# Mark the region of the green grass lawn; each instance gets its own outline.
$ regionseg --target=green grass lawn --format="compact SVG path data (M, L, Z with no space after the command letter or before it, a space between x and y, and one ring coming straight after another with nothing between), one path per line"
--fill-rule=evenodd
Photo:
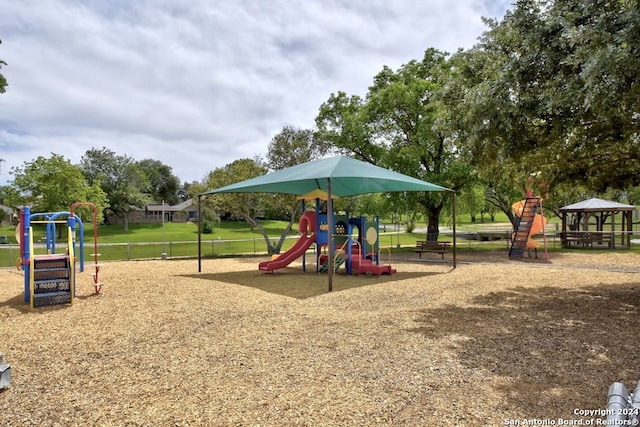
M197 224L189 223L167 223L163 224L130 224L129 230L125 232L121 226L111 225L98 227L98 251L101 260L113 260L151 258L158 258L164 252L170 257L192 257L197 255ZM204 257L217 256L226 256L244 254L264 254L268 251L262 233L243 222L222 222L212 233L202 235L202 253ZM0 245L0 267L13 266L20 255L18 246L14 239L15 227L0 227L0 236L7 235L10 245ZM399 245L415 245L415 240L424 239L424 234L390 232L380 233L380 246L395 248ZM93 226L87 223L84 227L84 248L85 262L91 261L95 252L93 241ZM263 221L262 225L267 231L271 240L279 239L281 234L287 228L287 223L282 221ZM34 228L34 243L43 242L45 235L44 227L37 224ZM295 243L297 232L297 225L293 226L290 238L286 240L282 248L283 252ZM66 246L66 236L56 240ZM45 248L37 247L36 254L45 252Z
M125 232L121 225L101 225L98 231L100 243L128 243L174 241L192 241L197 240L197 223L166 223L162 224L129 224L129 230ZM206 240L228 240L262 238L262 234L257 229L251 230L247 222L221 222L219 227L215 227L212 234L203 234L202 238ZM509 226L509 221L504 213L497 213L493 222L489 217L485 215L485 222L480 222L479 217L476 222L472 222L468 214L458 216L457 226L458 230L475 230L498 225ZM274 221L266 220L261 222L271 238L277 238L286 229L287 223L283 221ZM10 241L14 243L15 226L0 226L0 236L7 236ZM84 224L85 243L93 240L93 224ZM34 227L34 240L44 239L44 226ZM424 229L426 225L424 219L420 219L415 225L416 229ZM381 219L381 229L383 224L393 225L389 219ZM292 235L297 235L297 225L293 224ZM392 243L389 236L389 242L382 245L396 245L395 239ZM411 243L413 237L409 237L403 244ZM450 226L443 221L442 227ZM390 236L395 233L385 233ZM424 235L417 238L423 239ZM389 231L393 228L389 227Z
M159 258L163 252L169 257L194 257L198 255L197 236L197 223L166 223L162 224L130 224L129 229L126 233L121 225L100 226L98 230L98 251L101 260L118 260L152 258ZM267 246L261 233L244 222L222 222L219 227L215 227L212 234L202 234L202 256L213 257L247 255L262 255L267 253ZM386 226L386 233L382 225L379 237L380 246L395 251L410 253L415 245L416 240L425 240L424 231L409 233L394 231L393 227ZM15 241L15 226L1 226L0 236L7 236L8 245L0 245L0 267L14 266L20 254L19 248ZM507 240L483 242L464 239L459 237L456 245L460 251L483 251L508 250ZM461 217L462 222L456 226L459 233L490 228L495 225L508 228L509 224L505 216L498 215L495 222L472 223L469 218ZM85 241L84 246L85 262L91 262L95 253L93 241L93 226L87 223L84 228ZM263 221L262 224L272 240L279 239L282 232L286 229L287 223L282 221ZM43 242L45 233L43 225L34 225L34 243ZM297 234L297 225L293 226L290 238L285 241L281 251L287 250L295 242ZM567 251L549 236L547 248L551 251ZM441 233L439 241L452 241L452 236ZM44 253L44 247L38 247L35 254ZM66 246L66 237L56 240ZM424 230L424 224L417 224L417 230ZM640 247L633 246L632 251L640 251Z
M100 243L129 243L175 241L195 241L198 235L196 223L167 223L163 224L130 224L128 231L124 231L122 225L101 225L98 229L98 238ZM257 229L251 230L248 224L244 222L223 222L210 234L203 234L202 238L207 240L216 239L224 240L261 238L262 234ZM262 221L262 225L267 231L270 236L278 236L286 229L287 223L282 221ZM0 231L0 236L6 235L10 241L15 243L15 226L1 226ZM44 225L34 225L34 242L44 238L45 234ZM85 242L91 242L93 238L93 224L84 224L84 231ZM292 234L296 234L297 228L294 224Z
M129 224L129 231L124 231L121 225L103 225L98 228L98 251L101 260L113 260L151 258L158 258L164 252L170 257L180 257L197 256L198 250L197 242L198 236L196 223L166 223L162 224ZM225 256L243 254L262 254L268 251L262 234L256 229L251 229L246 222L222 222L212 233L202 235L202 256ZM13 266L20 255L19 247L15 239L15 226L2 226L0 230L0 236L7 236L8 245L0 245L0 267ZM84 251L85 261L91 261L95 252L93 238L93 225L84 224ZM286 229L288 223L281 221L263 221L262 225L267 231L271 239L278 239ZM44 242L46 232L44 226L35 224L33 228L34 232L34 243ZM288 239L283 246L284 251L294 243L296 239ZM55 239L66 247L66 236ZM46 249L40 246L36 248L36 254L45 253ZM297 236L297 225L290 235Z

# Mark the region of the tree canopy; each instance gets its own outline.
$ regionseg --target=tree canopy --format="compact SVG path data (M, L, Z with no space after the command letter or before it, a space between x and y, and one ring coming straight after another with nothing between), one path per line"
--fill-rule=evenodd
M463 192L470 210L477 211L482 205L477 197L484 191L486 201L512 218L511 205L533 182L553 208L581 196L604 192L633 201L640 183L640 60L640 9L637 1L573 0L516 0L501 20L485 20L487 28L474 47L451 54L427 47L421 59L410 59L395 71L385 65L373 78L365 96L336 91L319 108L313 131L286 126L272 139L265 159L241 159L211 172L203 182L180 185L170 167L152 159L138 161L105 149L88 151L80 166L90 188L97 184L108 196L112 211L125 219L131 207L143 207L152 200L176 203L203 188L219 186L317 158L329 153L344 154ZM430 237L437 237L440 214L446 211L445 194L391 194L362 201L361 209L369 210L375 206L390 206L390 213L426 214ZM283 196L261 197L254 199L224 199L224 210L252 220L258 228L257 217L265 213L273 217L292 218L296 211L293 199ZM22 176L29 164L15 170L20 190L2 188L4 199L15 199L33 191L42 191ZM64 195L50 188L47 204ZM33 164L53 163L59 159L36 159ZM0 73L0 94L8 84ZM56 165L62 169L69 167L64 160Z
M118 155L111 150L103 147L101 150L95 149L88 150L82 157L80 166L83 173L90 185L98 185L107 194L110 210L124 220L123 226L124 230L128 230L128 216L133 208L143 208L152 200L146 192L148 185L147 178L138 163L130 157Z
M595 191L603 191L611 187L621 188L640 185L640 166L636 160L640 155L640 106L639 65L640 13L636 2L591 0L518 0L501 22L487 21L490 28L483 36L480 43L467 55L472 58L476 78L468 88L465 104L469 109L467 125L476 131L471 134L477 161L483 165L499 159L511 159L528 168L529 172L540 172L547 183L553 187L561 183L583 183Z
M157 160L149 159L143 159L137 163L146 179L146 192L152 200L157 202L164 201L171 205L179 203L179 199L180 183L179 178L174 175L171 167Z
M72 203L79 201L84 201L94 203L100 211L108 206L106 193L96 184L88 184L80 168L59 154L53 154L48 158L41 156L30 162L25 162L22 166L12 168L11 173L14 178L12 184L18 191L11 196L18 199L12 201L14 205L23 205L30 204L35 212L49 212L68 211Z
M264 237L269 253L279 253L284 242L292 228L293 224L301 213L299 208L300 203L295 196L282 194L240 193L222 193L205 199L203 203L209 210L224 213L243 218L251 227L259 230ZM312 160L319 157L323 148L316 144L314 131L285 126L280 133L274 136L268 146L266 161L259 159L241 159L233 162L222 168L217 168L206 177L203 189L217 188L262 175L270 171L282 169ZM281 219L288 218L288 225L283 232L278 241L272 241L258 218L265 217Z
M263 195L254 193L224 193L208 199L214 210L223 214L235 215L246 220L253 226L257 226L256 218L261 215L264 208ZM204 187L209 189L222 187L240 181L252 178L266 173L267 169L260 163L252 159L244 158L235 161L223 167L217 168L209 173L205 179L205 183Z
M457 190L468 184L471 173L470 165L461 156L455 144L442 102L446 82L451 72L446 53L429 48L421 61L412 60L395 71L386 66L376 75L365 99L340 92L330 97L321 107L316 120L319 138L334 146L338 151L354 155L362 160L388 167L396 171ZM439 231L438 221L447 195L432 193L391 194L397 206L403 206L408 210L420 205L427 216L428 239L437 239Z

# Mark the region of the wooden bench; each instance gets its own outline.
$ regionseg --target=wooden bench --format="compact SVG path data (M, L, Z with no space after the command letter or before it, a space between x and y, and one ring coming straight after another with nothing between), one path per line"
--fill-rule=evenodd
M573 244L584 247L592 246L591 234L587 232L568 232L561 234L561 239L563 247L569 247Z
M561 241L563 247L580 246L584 248L591 247L604 247L615 248L615 236L613 232L605 231L579 232L572 231L568 232L560 233Z
M420 259L423 253L439 253L444 261L444 255L447 251L450 244L450 242L421 241L416 241L416 247L414 250L419 256Z
M605 245L610 248L612 246L613 238L613 233L607 232L591 232L590 234L591 242L592 246L597 245L603 246Z

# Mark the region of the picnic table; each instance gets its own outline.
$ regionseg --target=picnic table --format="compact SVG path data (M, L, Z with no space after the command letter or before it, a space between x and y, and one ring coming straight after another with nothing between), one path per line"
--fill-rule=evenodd
M566 232L561 234L561 238L562 246L569 247L573 245L585 247L593 247L594 244L599 245L606 245L611 248L613 241L612 233L606 232Z

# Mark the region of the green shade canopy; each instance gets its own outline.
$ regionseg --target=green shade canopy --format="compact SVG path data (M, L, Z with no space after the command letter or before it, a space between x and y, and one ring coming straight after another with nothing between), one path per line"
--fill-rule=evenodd
M429 191L453 191L453 190L348 157L337 156L304 163L261 176L205 192L198 195L199 200L202 196L224 193L276 193L298 195L304 195L316 190L321 190L327 193L327 212L333 212L332 199L336 196L340 197L371 193ZM328 271L333 271L333 244L328 244ZM201 271L201 241L199 228L198 238L199 252L198 256L199 262L198 271ZM332 291L333 274L328 274L328 290ZM328 229L333 229L332 215L328 215ZM455 257L455 224L454 227L454 269L456 264ZM455 201L454 203L454 225L455 223Z
M332 195L340 197L371 193L417 191L453 191L447 188L348 157L338 156L308 162L202 193L201 195L206 195L220 193L238 193L243 192L266 193L278 193L298 195L303 195L315 190L331 191Z

